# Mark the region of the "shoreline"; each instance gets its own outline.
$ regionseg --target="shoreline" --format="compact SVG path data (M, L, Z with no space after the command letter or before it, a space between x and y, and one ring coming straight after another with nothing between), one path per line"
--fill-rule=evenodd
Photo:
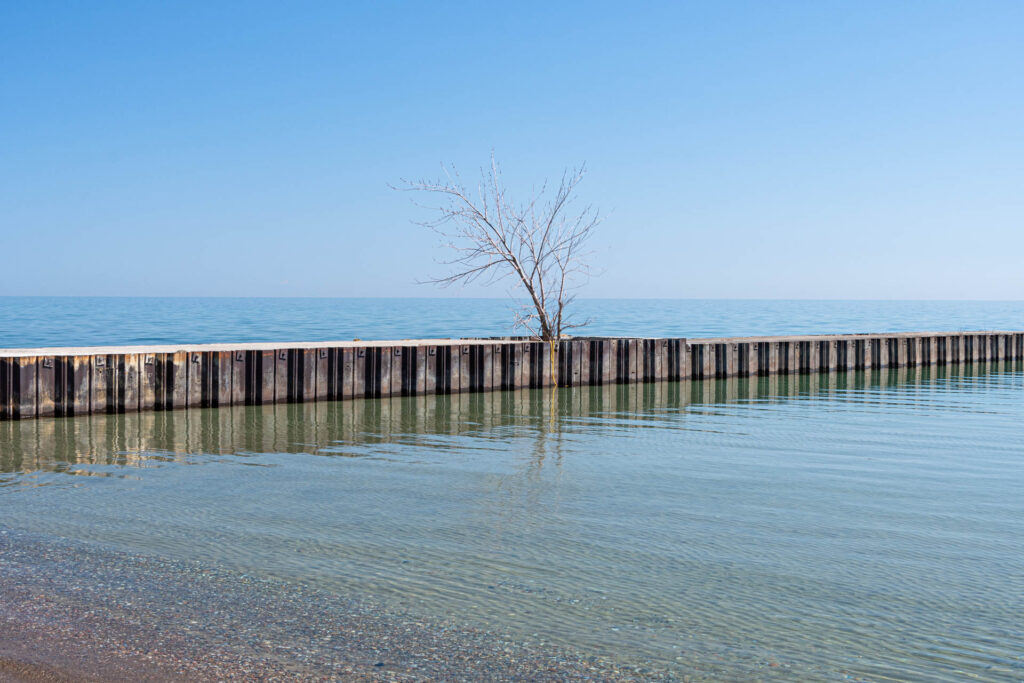
M662 670L499 634L383 606L370 598L355 600L276 580L254 578L199 563L173 561L0 527L0 682L33 683L103 681L239 680L312 681L504 680L573 681L690 680Z

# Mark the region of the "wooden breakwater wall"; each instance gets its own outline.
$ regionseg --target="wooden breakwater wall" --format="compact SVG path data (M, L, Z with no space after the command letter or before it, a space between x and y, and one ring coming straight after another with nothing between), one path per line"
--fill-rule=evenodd
M0 350L0 420L121 412L435 394L565 386L579 386L764 375L846 371L876 368L1024 360L1024 332L986 332L873 334L705 339L663 338L575 338L559 341L552 352L548 343L521 338L310 343L23 349Z

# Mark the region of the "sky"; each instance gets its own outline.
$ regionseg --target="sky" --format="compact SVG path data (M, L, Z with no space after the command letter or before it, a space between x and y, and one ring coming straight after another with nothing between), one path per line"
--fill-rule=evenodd
M425 217L406 194L390 188L402 178L437 178L446 162L471 179L494 151L510 189L518 195L582 162L589 168L577 202L598 207L605 218L591 244L595 276L579 292L586 297L878 299L1024 299L1024 3L1018 2L465 2L122 2L82 3L0 0L0 295L291 296L504 296L507 286L438 289L418 282L444 273L437 236L412 222Z

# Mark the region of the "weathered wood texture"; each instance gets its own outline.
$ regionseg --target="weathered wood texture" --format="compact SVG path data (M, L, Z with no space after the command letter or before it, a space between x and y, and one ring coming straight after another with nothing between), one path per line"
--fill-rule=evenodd
M316 343L275 348L265 344L221 346L0 350L0 420L237 405L482 392L556 386L566 387L811 373L842 372L898 367L1024 361L1024 332L973 332L712 339L572 338L551 345L530 339L446 340Z

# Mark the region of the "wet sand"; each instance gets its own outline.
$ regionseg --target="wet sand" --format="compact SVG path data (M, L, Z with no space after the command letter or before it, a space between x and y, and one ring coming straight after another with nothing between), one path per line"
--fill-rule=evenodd
M0 682L228 680L295 681L527 680L534 681L583 681L678 680L671 674L633 663L628 666L614 660L502 635L382 606L371 599L349 599L288 583L255 578L196 563L175 562L0 528Z

